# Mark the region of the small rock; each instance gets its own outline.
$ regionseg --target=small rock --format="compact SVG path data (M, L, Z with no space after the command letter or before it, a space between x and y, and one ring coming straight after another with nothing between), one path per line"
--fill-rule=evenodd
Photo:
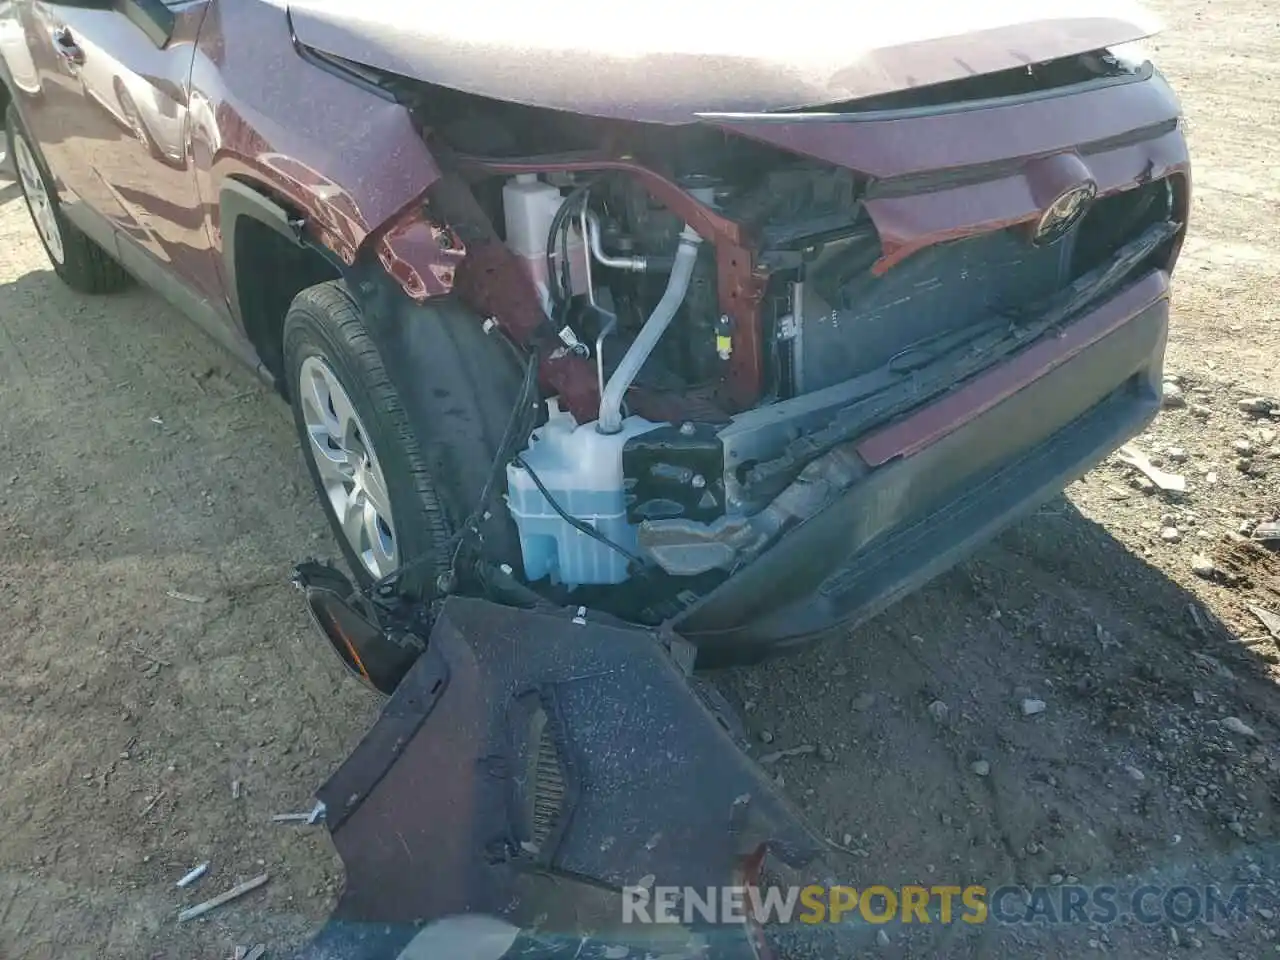
M1208 484L1213 485L1217 483L1219 479L1219 474L1215 471L1208 471L1205 475L1205 479Z
M1098 939L1092 938L1087 941L1088 946L1092 949L1097 950L1101 948L1101 943Z
M1253 470L1254 466L1254 462L1252 458L1248 457L1240 457L1235 462L1235 467L1239 472L1247 474Z
M1240 400L1237 407L1243 412L1258 415L1264 415L1270 413L1274 405L1272 401L1268 398L1262 397L1254 397Z
M949 714L949 707L943 700L935 700L929 704L928 710L933 719L940 724L946 724Z
M973 762L970 766L971 771L977 776L982 777L988 776L990 772L990 765L988 761L982 759Z
M877 933L876 939L879 946L886 947L890 945L890 937L884 929L880 929Z
M1054 886L1062 884L1065 878L1061 873L1054 873L1049 876L1049 883Z
M1233 449L1236 454L1243 457L1252 455L1254 451L1253 444L1246 439L1238 439L1233 444Z
M1176 514L1170 513L1163 513L1160 518L1160 522L1162 526L1178 526L1179 518Z
M1134 765L1130 764L1124 767L1127 774L1133 779L1138 782L1142 782L1145 781L1145 775L1142 770Z
M1179 530L1173 526L1166 526L1161 529L1160 533L1161 539L1166 542L1175 543L1181 540L1182 536Z
M1043 700L1032 698L1027 698L1022 701L1021 706L1022 714L1027 717L1036 715L1045 712L1047 705Z
M1215 922L1211 922L1206 925L1207 930L1216 937L1223 938L1229 938L1229 932L1219 924Z
M1258 907L1255 912L1264 920L1271 921L1275 916L1274 910L1264 907Z
M1228 731L1244 736L1251 737L1257 737L1256 731L1250 726L1238 718L1233 716L1229 716L1221 720L1221 726Z
M1203 706L1206 702L1206 697L1200 690L1193 690L1192 695L1194 703L1199 706Z
M823 744L818 747L817 753L819 757L823 762L830 763L834 762L836 758L833 750L830 746Z
M1270 428L1263 428L1258 431L1257 438L1262 445L1269 445L1275 442L1277 438L1277 431Z
M1202 404L1196 403L1191 403L1188 408L1191 415L1201 420L1208 419L1212 414L1211 408Z
M842 837L842 843L845 847L851 845L853 838L852 834L848 833L844 833Z
M774 742L774 734L766 729L760 731L759 738L762 742L767 744Z
M758 706L754 700L746 700L743 705L744 712L749 713L754 712Z
M1212 560L1202 554L1196 554L1191 561L1191 568L1192 572L1199 576L1206 578L1212 578L1218 570Z
M1204 942L1199 938L1194 936L1190 936L1187 942L1192 949L1202 949L1204 946Z
M1145 493L1151 493L1157 489L1155 483L1145 476L1134 476L1130 481L1135 488Z
M1169 939L1172 946L1177 947L1180 945L1180 938L1176 928L1172 926L1168 928Z
M1186 405L1186 400L1182 390L1177 384L1166 380L1163 385L1162 405L1166 408L1179 408Z
M1178 447L1170 447L1165 449L1165 455L1171 462L1185 462L1188 458L1187 452L1184 448Z

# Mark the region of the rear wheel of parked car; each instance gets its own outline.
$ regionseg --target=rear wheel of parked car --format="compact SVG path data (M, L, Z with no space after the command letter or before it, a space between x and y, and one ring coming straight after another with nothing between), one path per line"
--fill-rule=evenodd
M57 275L72 288L81 292L99 294L116 292L131 285L131 277L110 255L67 219L62 211L56 187L38 148L28 137L15 108L11 104L6 115L6 129L20 186L36 229Z
M328 282L306 289L293 300L284 328L285 371L297 429L309 471L346 560L358 580L366 585L404 566L403 588L423 598L432 595L440 576L450 570L455 544L453 534L471 513L490 470L515 394L511 392L512 357L482 332L478 320L451 303L419 309L426 315L415 316L415 336L399 345L396 359L417 383L394 382L360 308L341 282ZM485 531L498 560L511 548L500 503Z

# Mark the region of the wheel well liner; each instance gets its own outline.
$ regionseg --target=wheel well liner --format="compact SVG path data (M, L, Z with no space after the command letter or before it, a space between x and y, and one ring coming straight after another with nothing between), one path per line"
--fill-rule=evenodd
M229 179L221 186L219 201L224 267L232 314L275 381L277 389L287 397L288 387L283 372L282 335L285 316L294 297L302 290L317 283L342 278L346 269L332 254L304 239L302 218L291 216L287 208L252 184Z

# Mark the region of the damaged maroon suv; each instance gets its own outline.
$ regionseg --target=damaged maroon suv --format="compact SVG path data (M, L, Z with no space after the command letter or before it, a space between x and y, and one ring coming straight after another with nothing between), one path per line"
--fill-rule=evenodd
M689 673L694 665L749 660L871 615L966 555L1145 427L1159 407L1170 275L1184 237L1191 183L1177 100L1135 44L1155 29L1145 15L1113 1L877 4L800 0L766 16L727 0L612 6L596 3L431 5L399 0L0 0L0 101L20 185L56 274L84 293L106 294L139 279L169 299L288 397L311 476L359 589L333 568L304 562L296 573L315 615L349 666L391 696L378 722L317 795L348 874L340 904L310 958L653 956L577 935L595 923L617 927L622 890L758 884L767 855L795 869L813 863L822 847L740 743L731 709ZM769 936L747 921L711 949L662 956L770 957Z
M1164 79L1132 45L1155 29L1144 14L1115 3L854 6L811 0L764 19L722 0L619 9L573 0L553 7L486 2L438 11L403 0L5 0L0 5L3 97L14 160L33 221L60 278L84 293L110 293L137 279L156 289L277 386L290 401L310 474L349 564L365 587L395 577L404 593L429 601L449 592L517 605L583 606L631 624L662 625L695 646L704 663L748 660L870 615L963 557L1142 429L1158 409L1170 276L1187 223L1190 178L1177 101Z

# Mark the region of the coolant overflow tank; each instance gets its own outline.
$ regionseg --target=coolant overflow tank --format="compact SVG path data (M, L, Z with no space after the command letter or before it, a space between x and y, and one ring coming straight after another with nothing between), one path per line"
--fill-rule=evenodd
M528 448L521 454L521 460L531 468L556 503L569 515L593 527L605 537L634 554L636 550L636 528L628 522L622 463L622 449L629 439L659 426L638 416L624 419L620 433L600 434L593 423L581 425L553 399L548 402L549 420L533 432ZM621 552L579 530L560 516L525 468L513 463L507 465L507 503L520 538L525 577L530 583L547 577L570 587L591 584L618 584L628 578L628 559Z

